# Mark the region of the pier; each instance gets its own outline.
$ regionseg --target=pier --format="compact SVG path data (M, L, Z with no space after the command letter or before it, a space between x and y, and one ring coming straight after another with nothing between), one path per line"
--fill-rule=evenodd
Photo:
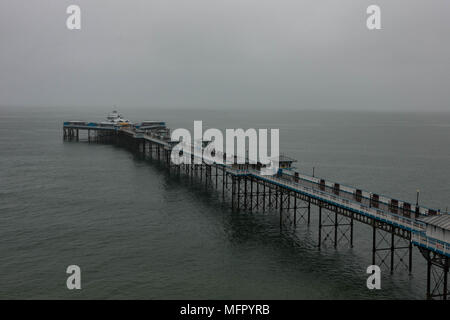
M215 189L220 195L223 202L229 204L233 210L251 212L255 213L269 211L279 215L280 228L295 228L299 223L311 225L311 214L318 214L318 231L317 250L330 245L336 248L354 245L354 227L357 222L370 226L372 234L371 263L391 272L413 272L412 257L413 248L418 248L427 266L426 298L447 300L450 296L448 282L450 247L450 215L437 210L356 188L301 173L291 166L297 160L281 155L279 161L280 170L273 176L261 175L259 164L237 164L207 163L175 164L171 162L171 154L173 147L180 142L170 140L170 129L161 121L148 121L136 124L128 123L69 121L63 123L63 135L65 140L113 143L149 158L157 160L164 164L171 172L197 179L207 187ZM187 156L194 160L197 153L192 149Z

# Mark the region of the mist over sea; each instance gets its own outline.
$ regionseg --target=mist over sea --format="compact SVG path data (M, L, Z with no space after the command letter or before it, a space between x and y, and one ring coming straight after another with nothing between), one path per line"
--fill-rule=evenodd
M317 230L316 211L312 212L313 219L309 227L302 223L280 231L277 214L234 212L221 202L221 195L199 183L171 174L156 162L142 159L119 147L85 142L63 142L62 125L64 120L102 121L112 108L40 108L0 107L0 299L94 298L99 299L356 299L424 299L426 285L425 260L414 247L413 276L400 269L392 276L387 272L382 273L382 290L369 291L366 287L366 267L371 264L371 228L355 222L354 248L326 248L317 251ZM299 160L295 165L302 173L311 174L314 166L316 176L415 203L416 189L420 189L420 204L445 211L450 202L450 113L407 113L336 111L230 110L165 110L149 108L119 108L130 121L164 120L170 128L193 128L193 120L202 120L204 128L280 128L280 151ZM72 264L80 265L82 272L82 290L69 291L66 287L66 267Z

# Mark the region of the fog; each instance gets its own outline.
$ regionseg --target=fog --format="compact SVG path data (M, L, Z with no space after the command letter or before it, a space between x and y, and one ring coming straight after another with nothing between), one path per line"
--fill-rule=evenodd
M127 0L50 0L40 1L18 0L1 0L0 5L0 106L52 106L84 108L102 106L165 108L181 109L185 108L230 109L243 108L363 110L426 111L431 110L450 111L450 17L450 2L446 0L370 0ZM374 3L381 7L381 30L368 30L366 26L366 7ZM66 9L71 3L81 7L81 30L68 30L66 26Z

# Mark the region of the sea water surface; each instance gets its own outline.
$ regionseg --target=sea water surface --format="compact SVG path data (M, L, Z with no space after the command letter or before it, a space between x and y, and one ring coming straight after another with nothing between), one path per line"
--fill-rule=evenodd
M202 185L172 174L155 162L142 159L117 146L83 142L63 142L61 123L65 120L102 120L111 108L41 108L1 107L0 116L0 299L7 299L282 299L423 299L425 294L425 261L415 247L412 276L400 268L392 275L382 272L382 290L368 290L366 269L371 263L371 228L355 223L354 249L343 246L337 250L331 247L317 250L317 218L314 210L312 225L299 224L296 229L289 227L280 230L277 214L233 212L220 201L220 195ZM122 108L123 115L131 120L165 120L169 127L192 129L194 120L202 120L205 128L279 128L281 151L297 159L296 168L309 175L314 167L317 176L415 203L416 189L420 189L419 203L445 211L450 201L450 113L405 113L312 111L198 110L165 110L154 108ZM70 291L66 287L66 267L74 264L81 267L83 289Z

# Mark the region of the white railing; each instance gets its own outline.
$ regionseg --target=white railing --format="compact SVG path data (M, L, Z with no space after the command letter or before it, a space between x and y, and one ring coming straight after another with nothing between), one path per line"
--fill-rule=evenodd
M312 183L319 184L321 179L302 174L298 172L298 178ZM340 191L342 191L351 194L355 194L357 189L356 188L340 184ZM382 195L378 195L379 197L378 201L389 206L392 199L388 197ZM419 206L419 213L423 215L427 215L430 209L426 207ZM370 199L373 193L359 189L361 192L362 197ZM330 181L325 181L325 187L333 188L335 183ZM399 208L406 202L398 200L397 199ZM295 172L285 172L290 176L294 177ZM411 205L413 211L416 206Z
M422 233L417 232L413 232L412 235L412 239L413 243L415 243L419 245L448 256L450 256L450 244L427 236Z
M277 176L262 176L257 171L249 170L250 173L257 176L258 178L268 180L280 184L287 185L304 193L315 196L321 199L347 208L375 218L384 221L404 227L411 230L421 231L425 230L425 224L417 220L401 216L381 210L368 207L357 202L341 198L326 192L305 186L301 185L298 183L276 177Z
M153 134L144 134L143 137L145 139L158 143L167 147L169 144L163 140L161 139L157 136Z

